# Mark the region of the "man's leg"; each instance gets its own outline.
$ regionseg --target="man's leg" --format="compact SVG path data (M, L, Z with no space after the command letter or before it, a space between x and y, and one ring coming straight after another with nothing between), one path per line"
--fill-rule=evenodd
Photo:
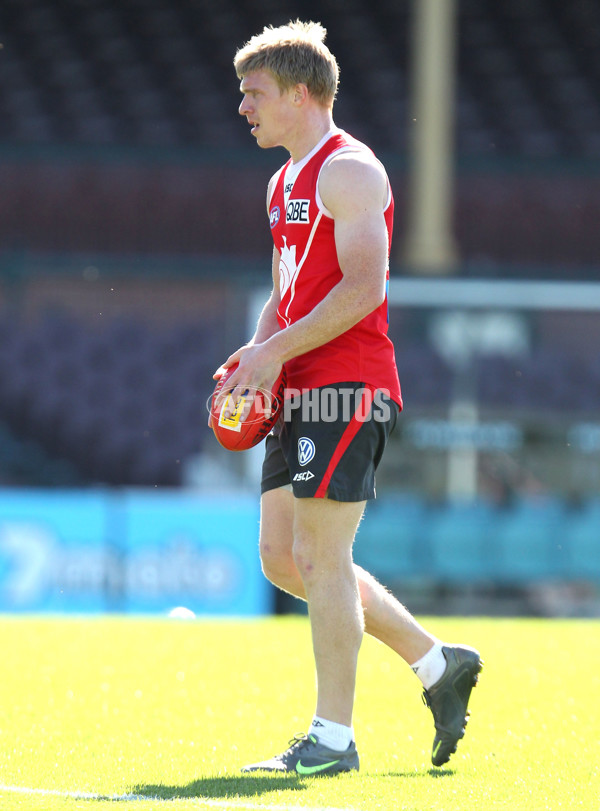
M359 761L353 737L352 720L358 654L364 630L363 611L352 558L352 542L364 508L364 502L341 503L322 499L296 499L284 488L263 495L261 523L261 557L270 557L271 539L277 544L276 538L284 536L290 538L291 575L300 580L300 590L308 602L318 686L317 706L310 733L296 738L288 750L268 760L244 766L243 771L294 771L300 774L328 774L359 769Z
M364 612L365 630L397 652L408 664L412 664L430 650L437 640L414 619L404 606L367 572L353 563ZM306 600L305 588L292 553L294 543L293 528L295 499L291 493L282 487L267 492L262 496L261 509L260 554L265 576L278 587L301 599Z
M326 499L295 499L293 556L302 581L308 605L317 676L318 695L316 716L351 728L355 689L357 659L364 631L363 609L352 559L352 547L355 533L364 509L364 502L339 502Z
M443 646L416 621L403 605L367 572L354 564L354 569L364 612L365 630L394 650L412 666L435 655L434 671L439 669L440 651L443 656L445 670L437 682L428 685L423 678L424 667L418 674L426 687L424 697L434 716L436 731L431 758L435 766L443 765L456 750L457 742L463 735L468 716L467 707L472 687L476 683L482 664L478 652L465 646ZM294 541L293 534L294 498L291 492L280 488L264 493L261 504L261 523L260 546L262 566L266 576L278 587L302 599L306 599L306 590L292 553Z

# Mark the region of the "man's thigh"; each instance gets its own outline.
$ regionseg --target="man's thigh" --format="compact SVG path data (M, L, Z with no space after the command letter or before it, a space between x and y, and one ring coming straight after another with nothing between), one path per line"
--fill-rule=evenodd
M260 548L261 556L268 555L270 559L291 557L293 544L294 504L295 500L290 488L285 486L266 491L261 497L260 532Z
M318 499L296 498L286 486L264 492L261 498L260 547L261 557L268 558L271 564L278 563L284 567L289 564L293 556L295 542L306 549L310 548L324 557L335 556L344 548L350 551L366 502L340 502L328 498Z
M349 559L355 535L367 501L341 502L326 498L318 499L294 498L294 514L293 533L295 554L302 553L309 554L315 565L325 564L332 565L335 560Z

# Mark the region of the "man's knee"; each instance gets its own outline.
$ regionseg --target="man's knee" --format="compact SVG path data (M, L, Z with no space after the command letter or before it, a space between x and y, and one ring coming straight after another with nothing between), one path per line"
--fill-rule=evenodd
M260 555L262 570L266 578L276 585L285 588L291 582L297 579L298 575L291 549L274 546L267 541L260 540Z
M342 574L344 570L349 572L352 566L352 546L356 529L364 508L364 502L338 502L327 499L306 499L298 503L294 525L293 558L304 581Z
M306 585L337 576L341 571L347 558L350 563L352 554L346 549L335 544L328 543L328 538L318 533L313 533L296 528L292 553L295 566L304 584Z
M304 536L301 532L295 536L292 553L294 564L297 570L304 581L311 576L314 571L316 562L316 557L311 538Z

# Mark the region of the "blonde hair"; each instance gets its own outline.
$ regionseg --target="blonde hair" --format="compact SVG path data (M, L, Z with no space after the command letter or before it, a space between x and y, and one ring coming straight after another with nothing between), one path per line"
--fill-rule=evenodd
M234 58L234 65L238 78L242 79L246 74L259 70L268 70L274 77L282 92L290 89L299 83L305 84L310 94L323 106L332 106L336 94L339 78L339 68L335 57L324 43L326 36L326 29L319 23L296 20L276 28L267 25L261 33L256 35L237 51Z

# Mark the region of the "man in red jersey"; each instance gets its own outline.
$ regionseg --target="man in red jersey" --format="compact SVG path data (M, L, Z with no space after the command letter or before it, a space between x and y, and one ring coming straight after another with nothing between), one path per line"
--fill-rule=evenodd
M469 697L482 665L478 652L469 647L445 645L425 630L383 586L352 560L352 545L367 499L375 497L375 471L402 404L393 348L387 334L387 286L394 200L385 170L370 149L333 125L332 110L338 83L338 65L324 42L326 32L320 24L296 21L277 28L267 27L237 52L234 62L243 98L239 108L260 148L283 146L291 157L268 184L267 208L274 244L272 270L273 290L263 309L253 338L229 357L215 376L236 362L240 365L230 379L233 402L247 386L271 389L285 363L289 389L280 430L267 437L261 496L260 552L264 573L276 586L308 602L318 687L317 706L308 734L295 739L288 750L268 760L244 767L244 771L292 771L299 774L328 774L359 769L352 720L358 651L365 630L397 651L421 679L436 728L432 757L435 766L447 762L464 732Z

